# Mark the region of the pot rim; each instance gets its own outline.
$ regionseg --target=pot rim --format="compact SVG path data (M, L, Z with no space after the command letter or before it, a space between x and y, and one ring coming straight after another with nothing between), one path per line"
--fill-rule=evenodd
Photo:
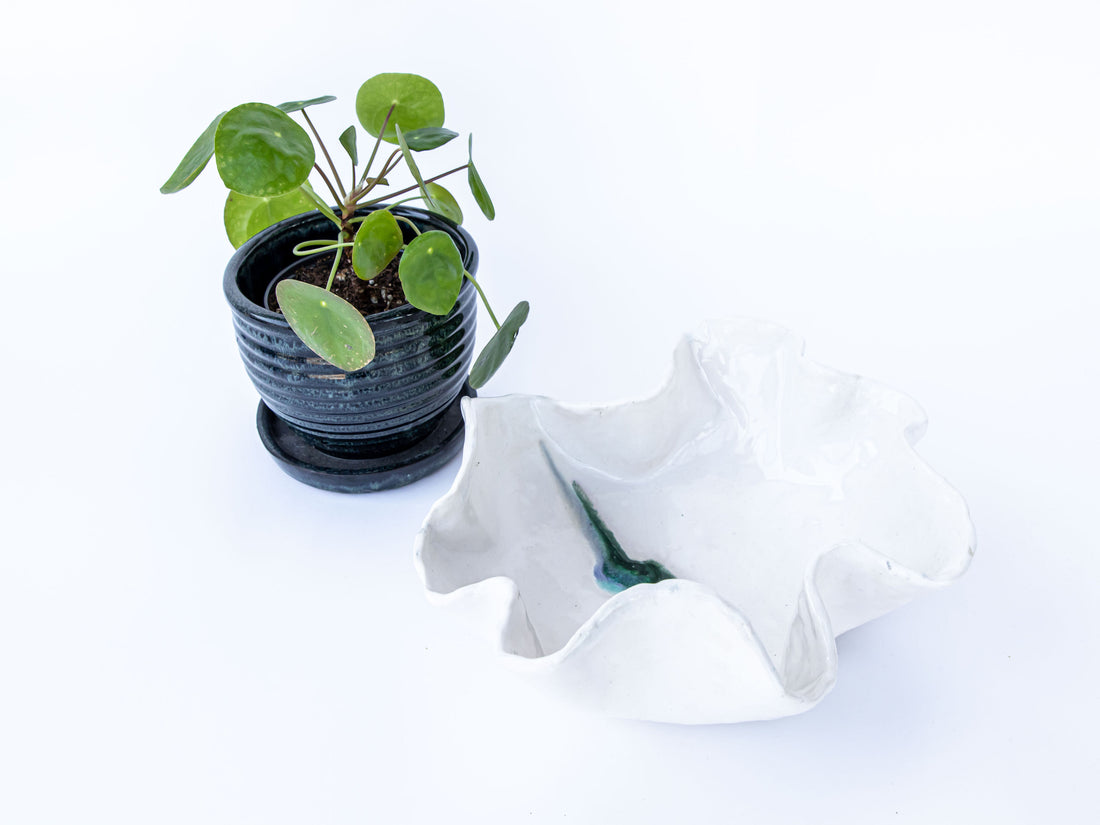
M317 223L322 226L332 224L319 210L312 210L280 221L256 234L237 249L227 263L223 278L223 291L232 309L257 319L281 324L289 327L283 315L255 302L243 293L238 283L237 276L244 263L260 245L268 241L274 235L307 223ZM418 223L425 222L439 224L441 228L458 237L464 243L463 266L472 275L476 275L479 259L478 248L473 238L465 228L442 216L420 208L399 205L390 207L390 212L409 218ZM397 307L365 316L372 323L399 319L411 313L424 312L408 303ZM388 206L386 203L357 208L355 215L366 214ZM469 286L467 278L463 278L463 288Z

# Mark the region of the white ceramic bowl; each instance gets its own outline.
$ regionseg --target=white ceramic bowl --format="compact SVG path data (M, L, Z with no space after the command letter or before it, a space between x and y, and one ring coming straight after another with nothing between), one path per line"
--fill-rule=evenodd
M974 533L964 500L912 450L927 424L921 408L908 397L873 381L828 369L803 357L803 341L782 328L753 321L712 323L677 347L672 375L663 389L651 399L608 406L566 406L541 397L511 396L463 402L467 426L463 463L453 488L433 506L416 541L416 563L432 599L476 615L512 664L552 689L588 707L618 716L683 723L727 722L778 717L806 710L822 698L836 680L835 637L963 574L974 551Z

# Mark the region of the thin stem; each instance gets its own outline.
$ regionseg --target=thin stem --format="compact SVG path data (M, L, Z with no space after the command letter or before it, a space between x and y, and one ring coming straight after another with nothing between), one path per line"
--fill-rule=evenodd
M364 169L362 181L360 180L358 186L362 186L368 174L382 140L382 136L385 132L393 112L396 104L393 104L388 111L382 125L382 127L377 137L370 156ZM376 177L383 177L382 174Z
M295 245L294 251L297 251L313 247L317 247L326 246L338 243L338 240L320 239L310 239L308 240L302 241Z
M341 231L338 237L338 245L327 284L325 288L327 291L331 291L332 287L342 256L344 245L351 245L343 243L347 236L347 232Z
M336 168L326 147L310 118L305 108L300 110L302 115L312 132L326 159L340 193L340 199L346 198L346 192Z
M328 178L319 164L315 163L314 168L320 175L327 186L335 201L339 203L343 200L336 191Z
M295 247L293 251L294 255L302 257L329 252L339 249L349 248L355 245L351 242L344 242L342 243L334 243L324 246L302 249Z
M485 306L496 329L499 330L501 326L496 317L482 289L474 277L468 272L464 271L465 276L474 286L480 296L482 301Z
M394 197L412 191L419 189L418 183L413 185L367 202L360 204L362 206L369 206L380 202L388 197ZM424 183L430 183L467 168L469 164L465 164L436 176L424 179Z
M292 254L302 257L319 253L331 251L342 245L340 241L332 241L325 239L313 239L300 242L292 248ZM351 246L351 243L344 243L343 246Z
M366 179L367 181L366 185L361 188L355 190L349 195L347 203L354 205L356 201L373 188L378 185L388 185L388 182L383 175L377 177L370 177Z
M337 217L333 211L313 189L311 185L306 181L299 187L299 191L306 195L317 207L321 213L335 224L338 231L342 228L341 220Z
M395 170L399 166L403 156L401 150L397 149L391 154L383 168L382 173L374 179L375 181L384 178Z
M409 225L413 230L418 237L421 233L422 234L420 229L414 222L407 218L403 216L399 215L392 215L397 220L403 222Z
M394 151L384 164L380 174L371 178L365 178L366 184L362 186L354 191L349 200L354 203L364 196L383 181L384 181L387 175L395 169L399 162L401 155L400 149Z

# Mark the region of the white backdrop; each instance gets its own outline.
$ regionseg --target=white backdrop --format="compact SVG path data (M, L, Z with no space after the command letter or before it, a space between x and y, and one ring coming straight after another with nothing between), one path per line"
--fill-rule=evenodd
M0 821L11 824L684 822L821 823L1090 821L1096 818L1098 543L1095 538L1100 267L1100 9L1093 0L866 2L436 2L330 5L305 18L301 2L88 5L62 2L8 11L0 58L4 93L0 208L4 271L3 548L0 552ZM899 386L923 403L932 421L920 452L968 498L979 535L978 556L960 584L840 638L838 686L806 715L769 723L690 728L594 719L554 705L512 680L481 639L427 605L411 564L411 539L431 503L449 487L458 463L414 487L363 498L327 494L297 485L277 469L254 434L255 395L238 360L219 278L231 249L220 228L223 191L213 172L170 199L156 191L211 116L242 101L339 96L314 112L332 138L350 123L358 83L379 71L417 71L442 87L451 128L477 134L478 164L499 210L492 225L466 209L482 252L481 279L501 310L526 297L533 311L510 361L485 392L529 392L594 403L649 395L665 378L674 341L704 318L749 315L784 323L806 338L811 358Z

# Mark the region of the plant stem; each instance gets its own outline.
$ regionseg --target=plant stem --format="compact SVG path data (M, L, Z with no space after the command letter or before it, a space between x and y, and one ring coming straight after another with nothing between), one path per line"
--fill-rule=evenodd
M307 113L306 109L299 110L309 126L329 165L332 174L340 193L340 200L346 197L346 192L335 166L324 143Z
M468 272L464 271L465 276L474 286L487 310L496 330L500 330L500 325L482 289L474 277Z
M292 254L301 257L332 251L341 246L353 246L350 242L342 244L339 240L334 241L330 241L326 239L314 239L300 242L293 247Z
M357 201L368 193L387 177L385 176L393 171L398 164L401 154L400 149L394 151L384 164L381 173L369 179L364 178L366 184L355 190L352 194L350 199L353 203Z
M419 189L418 183L413 185L367 202L360 204L362 206L372 205L380 202L388 197L393 197ZM467 168L469 164L465 164L436 176L424 179L425 184L436 181L442 178L460 171Z
M302 257L329 252L339 249L355 246L352 242L344 242L342 243L334 243L324 246L305 248L304 249L297 246L292 250L292 254Z
M421 233L422 234L420 229L414 222L407 218L403 216L399 215L392 215L397 220L403 222L409 225L413 230L418 237Z
M315 163L314 168L320 175L327 186L334 199L338 203L342 201L341 197L337 192L319 164Z
M299 190L307 196L317 207L322 214L334 223L339 231L342 227L341 221L332 210L319 195L317 195L307 181L300 186Z
M400 163L402 156L401 150L399 149L393 152L383 167L383 173L375 178L376 180L384 178L395 170Z
M386 129L396 104L393 104L388 111L384 120L382 126L364 170L362 178L356 188L361 187L363 183L366 179L374 160ZM384 175L379 175L375 177L384 177Z
M341 231L338 236L336 252L326 287L326 291L331 291L335 276L337 272L340 263L347 234L345 231Z

